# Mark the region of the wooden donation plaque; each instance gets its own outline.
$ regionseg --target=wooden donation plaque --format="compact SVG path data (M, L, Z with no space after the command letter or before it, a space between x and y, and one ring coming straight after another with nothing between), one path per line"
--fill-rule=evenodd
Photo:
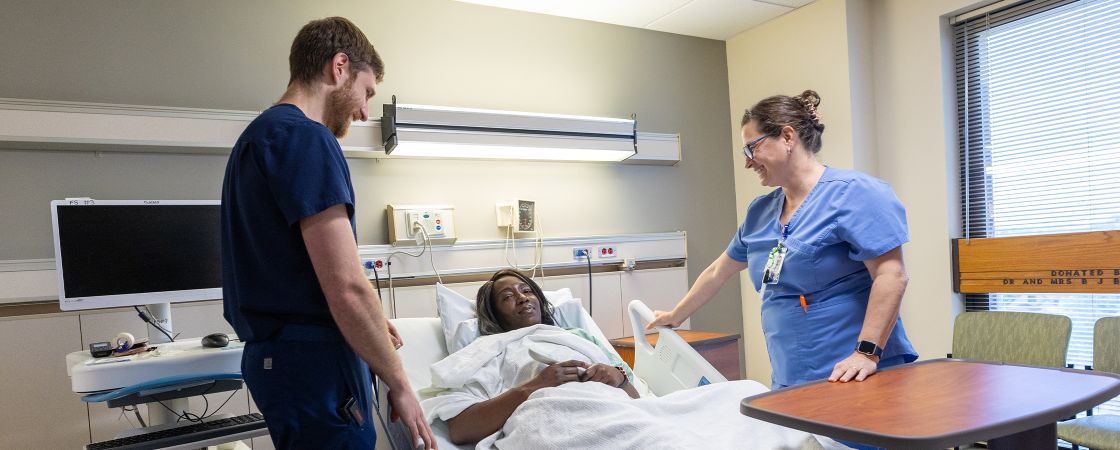
M1032 236L970 239L955 239L953 243L954 271L957 292L964 293L1120 293L1120 230L1109 231Z

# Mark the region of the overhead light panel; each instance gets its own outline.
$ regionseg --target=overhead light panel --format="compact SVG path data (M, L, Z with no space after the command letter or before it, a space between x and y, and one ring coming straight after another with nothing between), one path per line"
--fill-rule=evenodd
M621 161L635 154L637 139L635 119L621 119L417 105L397 104L394 97L394 103L384 105L384 115L381 120L382 132L386 154L394 156L486 159L556 160L563 161Z

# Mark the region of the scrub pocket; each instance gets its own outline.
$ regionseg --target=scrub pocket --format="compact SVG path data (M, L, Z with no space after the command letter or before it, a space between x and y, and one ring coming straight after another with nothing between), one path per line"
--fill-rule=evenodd
M799 370L794 376L801 382L806 381L824 379L831 375L834 365L853 353L861 329L866 311L866 302L852 297L840 297L807 305L807 312L799 310L789 316L792 328L796 330L796 343L793 347L798 362Z
M317 342L277 340L248 343L243 353L242 374L259 409L264 416L273 441L277 449L292 448L370 449L374 447L376 436L370 413L372 397L369 369L344 342ZM342 407L351 396L364 419L362 425L348 415Z

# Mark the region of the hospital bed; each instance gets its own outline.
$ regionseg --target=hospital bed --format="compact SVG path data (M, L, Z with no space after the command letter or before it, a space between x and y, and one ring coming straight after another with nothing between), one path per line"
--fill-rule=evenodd
M639 300L634 300L627 306L635 338L634 374L639 378L635 384L642 396L661 396L680 390L728 380L671 329L659 326L655 331L660 335L656 345L651 345L646 338L644 326L654 319L653 312ZM405 373L417 395L420 390L431 385L430 366L448 356L440 319L435 317L392 319L393 323L406 345L398 351ZM379 424L379 442L388 442L393 450L411 449L408 430L398 423L388 421L391 416L389 404L385 399L385 387L377 380L379 393L379 412L384 428ZM440 449L473 449L474 445L458 446L451 443L446 423L437 420L432 429Z

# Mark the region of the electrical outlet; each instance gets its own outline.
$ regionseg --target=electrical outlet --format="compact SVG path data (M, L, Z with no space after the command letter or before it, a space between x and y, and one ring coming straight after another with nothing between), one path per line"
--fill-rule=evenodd
M572 249L573 259L576 261L584 261L591 258L591 248L587 247L573 247Z
M598 246L594 254L596 258L601 259L612 259L619 258L618 249L616 245L610 244L612 245L606 245Z
M375 269L379 270L383 270L385 266L384 260L380 258L373 259L368 259L363 261L363 267L367 270L371 270Z

